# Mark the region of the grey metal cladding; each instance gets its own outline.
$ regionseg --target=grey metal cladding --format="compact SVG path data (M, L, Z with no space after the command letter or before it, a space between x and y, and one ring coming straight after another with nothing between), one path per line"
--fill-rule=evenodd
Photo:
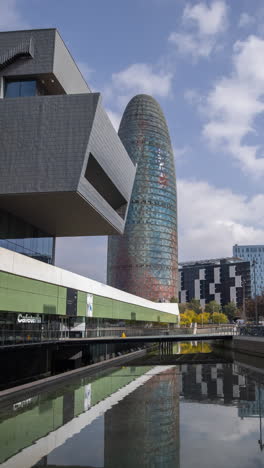
M94 117L99 95L90 93L81 95L39 96L19 98L13 98L0 100L0 194L15 193L20 193L62 191L76 191L77 189Z
M33 58L34 54L34 44L33 39L34 38L30 37L25 41L23 41L19 43L16 47L10 49L0 56L0 70L4 68L12 63L18 58L26 57L27 58Z
M78 95L40 96L18 98L0 99L0 207L9 211L53 235L59 236L76 235L100 235L123 233L125 221L118 214L84 177L89 154L91 151L113 183L128 202L131 194L135 173L135 168L108 118L101 107L99 93L89 93Z
M40 79L49 84L51 95L0 99L0 206L54 236L101 235L123 233L125 221L117 212L121 206L125 206L125 202L129 203L136 169L121 142L101 104L100 94L91 92L59 34L55 29L46 29L0 33L0 57L11 57L15 50L21 49L21 44L31 44L31 56L17 58L0 71L0 77L25 78ZM100 187L85 178L89 153L93 155L104 175ZM97 172L91 169L90 175L97 178ZM113 204L112 192L116 198ZM34 42L34 55L32 48Z
M136 169L117 134L114 129L106 113L102 107L100 99L97 107L89 141L87 151L79 184L78 191L84 198L89 199L90 203L98 208L103 216L114 226L116 226L119 232L123 232L125 221L116 212L85 178L85 174L88 161L89 154L92 154L124 198L129 203L135 177Z
M11 64L0 73L0 75L16 77L14 76L24 76L51 73L53 72L53 64L56 29L49 29L47 30L3 32L0 33L0 56L5 54L10 49L17 47L22 42L33 39L34 43L34 58L27 58L18 60Z
M20 44L31 40L34 44L34 58L27 57L16 60L0 71L0 76L9 77L26 77L33 76L38 77L42 76L44 77L49 76L56 79L61 86L63 90L66 94L72 94L89 93L90 89L73 59L71 55L56 29L45 29L41 30L34 30L7 32L0 32L0 57L5 55L11 49L16 49Z
M71 55L58 32L56 30L55 41L54 56L53 71L54 75L57 79L67 94L79 94L84 93L91 92L91 90L87 84Z
M127 153L122 143L112 125L108 116L102 107L100 101L97 108L89 142L88 151L93 155L104 170L108 175L113 183L128 202L129 202L133 186L135 176L136 168ZM84 175L85 167L82 174Z

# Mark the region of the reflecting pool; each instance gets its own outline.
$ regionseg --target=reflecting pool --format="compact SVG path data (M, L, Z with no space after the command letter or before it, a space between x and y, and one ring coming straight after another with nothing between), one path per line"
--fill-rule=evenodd
M255 369L254 362L246 363L211 353L210 347L189 349L185 345L174 350L174 365L172 356L160 356L153 353L126 366L111 368L92 376L81 377L53 387L46 391L27 393L22 397L0 403L0 467L24 468L37 467L135 468L145 467L218 468L222 467L243 468L264 467L264 442L262 438L262 419L264 415L264 372L261 366Z

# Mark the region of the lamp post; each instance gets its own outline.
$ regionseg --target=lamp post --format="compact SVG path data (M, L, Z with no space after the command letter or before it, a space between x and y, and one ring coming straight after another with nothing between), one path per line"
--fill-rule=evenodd
M243 319L246 323L246 316L245 299L245 292L246 280L244 277L242 280L242 305L243 303L242 308Z
M263 451L264 446L263 442L262 433L262 408L260 384L258 386L258 391L259 409L259 414L260 432L260 437L258 441L260 448L261 451Z
M256 259L253 259L252 263L253 269L254 286L254 291L255 307L255 315L256 325L258 325L258 320L257 303L256 286L256 272L255 270L257 262Z

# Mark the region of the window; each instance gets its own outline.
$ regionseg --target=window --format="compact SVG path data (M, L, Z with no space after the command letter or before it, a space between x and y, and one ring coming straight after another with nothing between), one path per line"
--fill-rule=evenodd
M7 98L26 97L31 96L35 96L37 93L37 84L36 80L21 80L19 81L7 81L5 87L5 97Z

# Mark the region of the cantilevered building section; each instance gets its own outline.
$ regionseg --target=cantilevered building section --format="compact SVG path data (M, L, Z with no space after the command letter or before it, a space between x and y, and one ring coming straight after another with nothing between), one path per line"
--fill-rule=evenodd
M170 138L165 118L159 105L150 95L138 95L133 98L126 107L120 126L119 135L131 159L137 166L136 176L126 222L124 236L110 236L108 243L108 259L107 280L109 285L151 300L160 301L168 301L172 296L177 297L177 223L176 182L174 161Z
M132 190L135 173L135 167L121 142L101 104L100 93L92 93L56 29L0 32L0 246L19 252L48 263L54 263L54 238L58 236L80 236L118 234L123 232L126 212Z

